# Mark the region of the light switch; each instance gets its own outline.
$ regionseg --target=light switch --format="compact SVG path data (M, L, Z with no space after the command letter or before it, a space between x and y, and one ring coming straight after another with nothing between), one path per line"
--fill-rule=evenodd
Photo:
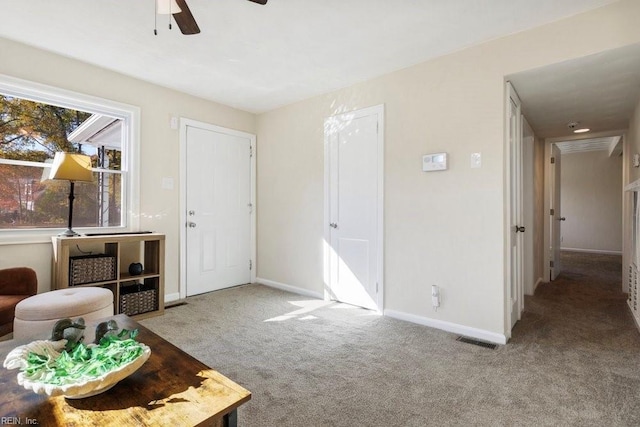
M162 180L162 189L171 190L175 189L174 188L174 181L172 177L163 177Z
M177 130L179 126L178 118L174 116L173 115L170 119L170 128L174 130Z
M481 166L481 152L471 153L471 159L470 164L471 168L480 168Z

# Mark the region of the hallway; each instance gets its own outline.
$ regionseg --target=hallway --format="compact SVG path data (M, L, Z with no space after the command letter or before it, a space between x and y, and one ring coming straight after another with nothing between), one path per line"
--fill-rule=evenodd
M534 296L525 296L525 310L522 320L516 324L510 344L512 349L519 347L522 355L530 361L531 365L541 364L547 366L550 376L546 379L553 380L559 388L567 376L573 384L573 394L571 407L583 407L582 416L589 420L591 413L594 421L607 414L611 425L640 425L640 413L638 407L640 393L640 336L626 302L627 295L621 292L621 256L570 252L561 252L562 272L554 282L539 284Z
M526 296L524 318L515 326L512 343L524 340L547 344L555 348L569 346L579 349L640 350L640 336L626 302L627 295L621 292L621 256L562 251L561 257L563 270L554 282L539 284L534 296Z

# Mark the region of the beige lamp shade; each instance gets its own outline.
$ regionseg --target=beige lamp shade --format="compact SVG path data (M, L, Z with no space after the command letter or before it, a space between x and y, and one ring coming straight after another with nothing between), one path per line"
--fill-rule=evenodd
M90 157L85 155L72 153L57 152L54 158L49 177L51 179L58 180L81 181L93 182L93 174L91 168L91 161Z

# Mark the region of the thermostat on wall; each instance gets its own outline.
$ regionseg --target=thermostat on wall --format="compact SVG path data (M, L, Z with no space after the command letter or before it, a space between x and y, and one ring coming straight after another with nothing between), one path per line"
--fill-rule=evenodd
M447 165L447 153L436 153L432 154L424 155L422 160L423 166L423 171L435 171L446 170L448 166Z

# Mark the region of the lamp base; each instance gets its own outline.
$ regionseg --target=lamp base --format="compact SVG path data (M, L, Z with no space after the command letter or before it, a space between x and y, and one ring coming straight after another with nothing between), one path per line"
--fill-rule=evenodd
M63 232L59 233L58 236L67 237L73 237L80 236L80 234L74 231L70 228L69 228Z

